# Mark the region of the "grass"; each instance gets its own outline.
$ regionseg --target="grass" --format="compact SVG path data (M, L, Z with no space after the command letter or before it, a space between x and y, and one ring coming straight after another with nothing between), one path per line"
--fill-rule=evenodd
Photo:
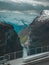
M27 41L28 37L29 36L25 36L21 38L20 39L21 43L25 43Z

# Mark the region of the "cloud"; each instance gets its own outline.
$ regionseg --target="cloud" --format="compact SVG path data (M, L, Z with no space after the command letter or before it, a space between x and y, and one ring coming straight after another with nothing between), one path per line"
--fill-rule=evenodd
M39 4L45 6L49 6L49 1L47 0L0 0L0 1L5 2L9 2L20 3L28 3L33 5L34 4L38 5Z
M49 9L49 1L47 0L0 0L0 10L4 10L8 11L6 10L10 11L14 11L17 12L15 11L20 12L28 13L29 14L30 13L31 14L35 13L34 14L39 12L44 9ZM34 11L35 11L35 12L34 13Z
M31 4L25 3L15 3L11 2L13 3L4 2L0 2L0 10L9 10L13 11L11 10L15 11L13 10L21 11L25 11L35 9Z
M43 6L49 6L49 1L48 0L10 0L11 2L16 2L16 3L28 3L33 5L34 4L34 5L43 5ZM9 0L8 0L9 1Z

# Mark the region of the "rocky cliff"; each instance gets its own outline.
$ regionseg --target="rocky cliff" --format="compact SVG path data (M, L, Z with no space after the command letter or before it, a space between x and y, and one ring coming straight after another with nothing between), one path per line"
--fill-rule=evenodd
M15 52L22 50L23 49L20 43L20 39L19 38L12 25L4 23L1 23L0 21L0 56L8 53L14 52L17 51ZM22 54L21 55L22 57Z
M30 46L29 47L30 49L34 48L39 47L49 46L49 10L43 10L40 14L40 16L37 16L31 24L30 27L29 38L29 42ZM30 55L32 52L34 51L30 51Z

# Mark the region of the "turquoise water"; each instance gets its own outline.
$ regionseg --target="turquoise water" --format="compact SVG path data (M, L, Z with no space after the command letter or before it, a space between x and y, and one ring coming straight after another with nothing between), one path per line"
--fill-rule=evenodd
M5 22L14 26L15 31L18 33L25 28L31 23L32 23L33 20L37 15L30 14L32 15L22 13L18 13L6 12L0 12L0 21Z
M22 30L26 28L28 26L22 25L12 25L14 26L14 30L18 33Z

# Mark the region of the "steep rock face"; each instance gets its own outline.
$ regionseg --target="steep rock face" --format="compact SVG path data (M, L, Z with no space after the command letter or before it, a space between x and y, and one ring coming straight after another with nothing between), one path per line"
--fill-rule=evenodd
M43 10L40 15L41 16L37 16L31 24L30 27L29 40L29 44L30 44L29 48L32 49L32 48L41 47L48 46L49 44L49 11L47 10ZM30 51L30 53L31 55L33 51Z
M11 25L4 23L0 23L0 55L3 55L8 53L15 52L19 51L23 49L20 43L20 39L19 38L12 25ZM21 55L22 57L22 54Z

